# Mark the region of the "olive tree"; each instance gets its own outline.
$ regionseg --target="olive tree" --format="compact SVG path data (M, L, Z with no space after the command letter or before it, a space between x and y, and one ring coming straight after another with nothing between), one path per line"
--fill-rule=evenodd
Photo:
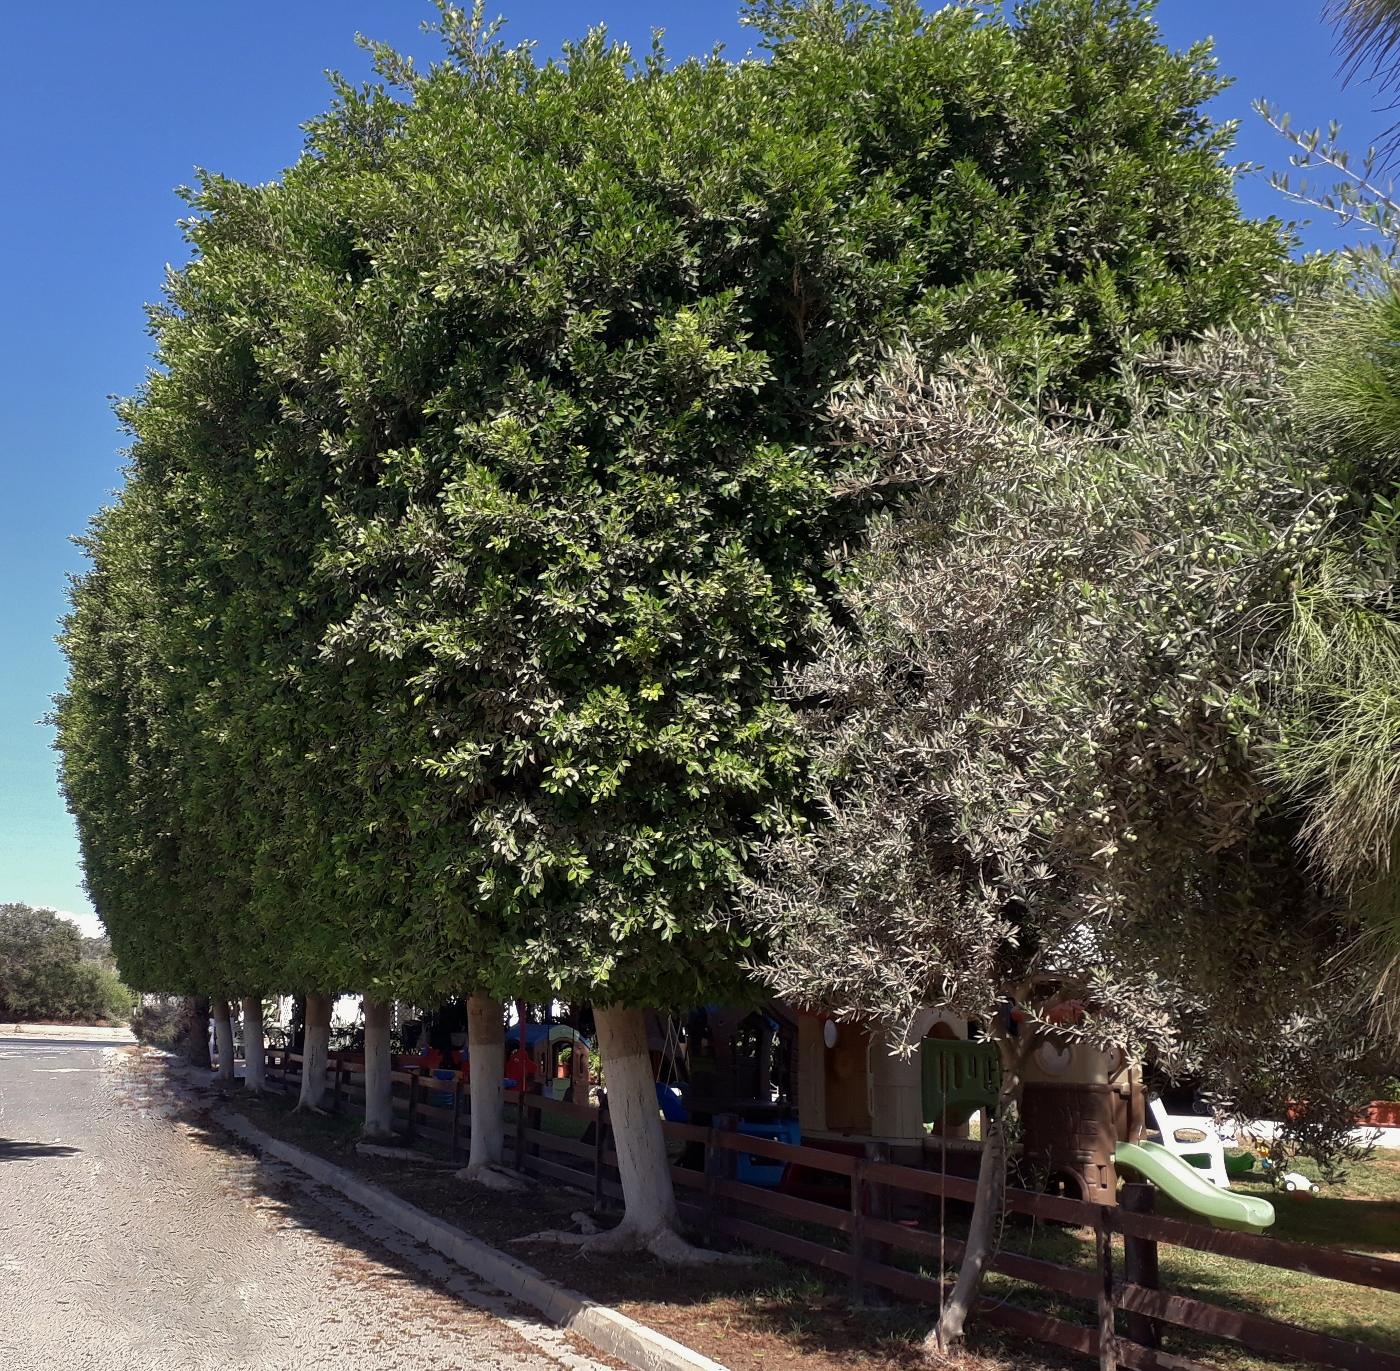
M802 1003L886 1023L898 1039L919 1009L937 1006L981 1021L1003 1057L1002 1097L985 1144L968 1253L934 1339L945 1347L959 1340L989 1253L1007 1126L1015 1118L1023 1061L1043 1028L1179 1067L1190 1063L1228 1086L1268 1039L1322 1065L1337 1046L1325 1011L1347 988L1332 960L1354 934L1354 911L1309 869L1298 812L1274 772L1286 736L1280 702L1284 646L1301 610L1300 587L1359 539L1346 488L1292 420L1281 325L1266 319L1255 334L1225 334L1139 360L1118 422L1039 414L1016 399L992 365L931 374L901 352L878 382L849 391L834 414L866 458L845 489L903 489L842 569L842 614L827 630L821 651L789 679L813 751L816 821L773 837L752 894L756 930L770 942L764 972L775 990Z

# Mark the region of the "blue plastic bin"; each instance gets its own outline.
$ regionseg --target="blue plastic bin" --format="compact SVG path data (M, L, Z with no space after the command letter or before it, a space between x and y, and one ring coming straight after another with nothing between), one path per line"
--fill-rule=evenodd
M788 1164L768 1157L739 1153L736 1160L736 1179L742 1183L771 1188L780 1186ZM800 1123L796 1120L785 1120L773 1122L753 1122L740 1120L738 1132L797 1146L801 1141Z

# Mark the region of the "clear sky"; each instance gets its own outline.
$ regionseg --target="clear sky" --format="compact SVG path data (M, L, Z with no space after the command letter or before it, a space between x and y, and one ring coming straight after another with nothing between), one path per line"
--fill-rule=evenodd
M137 388L150 357L142 307L157 295L165 264L183 259L176 188L200 165L253 182L274 178L298 153L301 123L326 105L325 69L363 77L368 66L353 37L360 31L427 59L435 46L417 27L431 12L426 0L141 0L134 4L19 0L6 7L7 69L0 95L0 473L0 899L51 905L93 923L81 880L74 832L56 789L50 731L40 723L63 676L53 637L64 606L65 578L81 565L69 541L120 482L121 440L107 397ZM1238 79L1215 112L1242 120L1240 159L1284 167L1287 149L1248 109L1257 95L1290 110L1300 125L1342 119L1345 141L1359 150L1388 126L1375 92L1365 86L1341 87L1331 33L1318 19L1323 0L1162 0L1158 18L1174 46L1214 34L1223 69ZM501 0L509 37L535 39L546 54L593 22L605 22L614 35L645 46L653 27L663 27L674 56L702 52L721 42L735 56L750 46L732 0ZM1240 187L1248 213L1291 213L1258 172ZM1339 235L1320 224L1305 231L1312 246L1336 246Z

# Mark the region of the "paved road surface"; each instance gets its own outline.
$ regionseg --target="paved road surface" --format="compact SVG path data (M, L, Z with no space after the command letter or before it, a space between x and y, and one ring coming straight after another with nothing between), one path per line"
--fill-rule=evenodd
M0 1371L303 1371L436 1371L507 1368L513 1371L603 1371L559 1333L342 1199L274 1163L220 1150L158 1084L155 1072L133 1052L104 1045L7 1039L0 1040Z

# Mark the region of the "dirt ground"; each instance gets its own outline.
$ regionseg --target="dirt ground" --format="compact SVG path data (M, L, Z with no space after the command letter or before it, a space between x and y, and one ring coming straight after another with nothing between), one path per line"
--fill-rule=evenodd
M261 1129L333 1161L530 1264L551 1278L626 1313L737 1371L904 1371L931 1366L920 1345L931 1324L930 1310L894 1303L851 1309L845 1290L825 1284L815 1272L764 1254L734 1266L678 1270L636 1257L584 1257L570 1248L515 1241L542 1230L576 1228L572 1215L589 1209L589 1195L534 1180L525 1196L498 1193L457 1181L448 1165L417 1165L357 1154L358 1122L350 1117L292 1114L292 1100L274 1092L258 1100L235 1086L227 1091L229 1101ZM1058 1358L1043 1348L977 1331L965 1356L945 1364L959 1371L1051 1371L1088 1365L1077 1358Z

